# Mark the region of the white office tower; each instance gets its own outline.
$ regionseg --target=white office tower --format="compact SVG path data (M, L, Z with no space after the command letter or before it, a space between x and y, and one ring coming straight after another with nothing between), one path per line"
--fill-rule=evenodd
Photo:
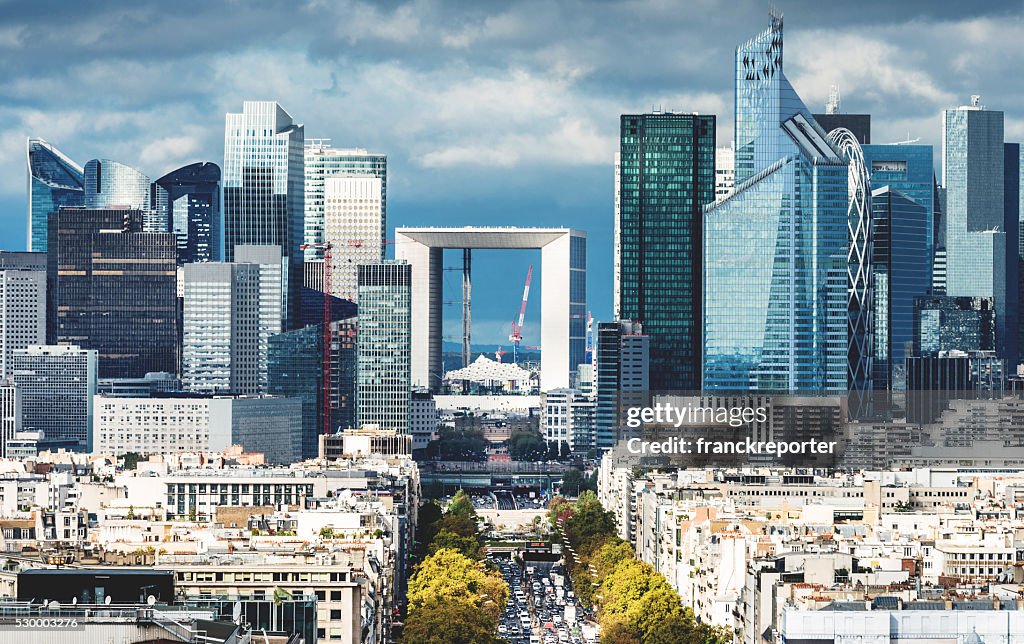
M326 179L333 176L352 175L375 177L381 180L381 206L380 237L386 235L387 156L383 154L371 153L364 149L344 148L335 148L330 145L330 139L307 139L305 145L305 213L304 220L305 262L323 258L323 250L314 246L325 240L325 187Z
M556 444L560 450L565 443L573 453L585 453L594 446L595 418L596 405L594 400L577 389L561 388L542 393L540 426L546 442Z
M411 391L409 405L409 433L413 439L412 447L417 450L426 448L428 444L438 436L439 418L436 402L432 394L428 390Z
M715 172L715 198L716 202L720 202L727 196L732 193L735 187L735 155L733 147L716 147Z
M0 379L10 375L10 367L13 351L45 343L46 327L46 270L25 270L17 268L6 268L0 262Z
M7 442L15 437L16 433L22 430L21 403L19 392L12 380L0 381L0 456L7 458Z
M187 390L210 393L260 394L267 391L267 360L270 336L281 333L286 271L280 247L238 245L235 250L236 262L188 264L184 268L184 285L182 383Z
M357 267L361 264L379 264L383 259L383 243L382 228L384 219L383 184L382 179L372 176L352 174L330 176L325 179L323 216L325 241L331 243L331 279L330 292L333 296L356 302L358 296Z

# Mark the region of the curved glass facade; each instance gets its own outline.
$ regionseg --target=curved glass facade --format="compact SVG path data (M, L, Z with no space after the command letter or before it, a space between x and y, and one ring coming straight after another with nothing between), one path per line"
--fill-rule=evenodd
M85 165L85 207L89 209L105 209L120 208L142 210L144 217L150 210L150 179L140 171L130 166L107 159L92 159ZM144 229L148 232L160 232L146 228L144 221Z
M703 389L711 391L842 392L847 388L848 165L810 114L785 77L782 64L782 18L773 15L770 27L736 49L736 192L705 210Z
M84 191L84 176L82 168L43 139L29 138L27 144L28 176L29 180L28 219L28 249L33 252L46 252L48 248L48 218L50 213L56 211L61 207L79 207L83 205Z

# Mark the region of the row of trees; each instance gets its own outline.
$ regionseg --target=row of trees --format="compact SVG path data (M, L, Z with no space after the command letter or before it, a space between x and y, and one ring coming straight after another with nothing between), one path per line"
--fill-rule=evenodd
M476 513L468 496L460 489L445 513L433 500L421 507L418 517L418 532L419 552L424 558L409 581L408 592L408 613L401 641L405 644L504 644L505 640L497 636L497 628L502 609L508 600L509 588L499 572L484 562L481 537L478 530Z
M549 507L549 518L556 527L560 519L566 541L573 546L577 556L570 562L569 570L577 594L585 604L596 607L602 630L601 641L605 644L725 644L731 641L729 630L697 622L691 609L684 607L678 594L652 566L636 559L632 545L616 536L613 516L603 508L593 492L585 491L574 504L561 497L555 497Z

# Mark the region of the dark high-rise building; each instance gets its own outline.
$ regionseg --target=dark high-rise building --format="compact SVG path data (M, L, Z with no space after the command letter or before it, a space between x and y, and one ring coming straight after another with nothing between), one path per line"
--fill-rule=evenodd
M141 378L148 372L177 372L178 323L176 289L175 240L170 233L141 233L143 212L133 209L99 209L63 208L51 216L49 226L49 280L53 286L54 331L58 344L73 344L99 352L99 377Z
M884 186L872 191L872 223L874 238L870 265L873 273L874 319L873 385L876 390L905 389L904 358L912 353L914 334L914 299L929 294L931 283L931 266L929 249L932 233L927 208L890 186Z
M1017 293L1017 299L1018 353L1024 345L1024 317L1020 313L1020 307L1024 306L1024 226L1020 220L1024 215L1024 191L1021 186L1024 182L1024 146L1018 143L1005 143L1004 148L1004 217L1007 223L1017 221L1016 249L1018 286ZM1014 372L1014 364L1009 371Z
M200 162L185 166L171 172L156 180L152 185L151 200L159 221L163 222L161 232L172 232L176 236L178 264L220 261L220 255L223 244L220 233L220 167L213 163Z
M942 352L957 351L965 352L994 350L996 339L996 317L995 306L991 298L973 297L930 296L916 298L914 305L914 354L923 357L935 356Z
M935 421L951 400L1000 398L1005 386L1005 361L991 351L975 351L969 352L952 351L933 356L907 358L908 388L906 398L907 422L926 424Z
M649 380L651 372L650 363L650 338L643 331L640 324L627 321L599 322L597 328L594 362L596 366L595 382L593 388L596 400L594 415L594 445L599 449L612 448L619 437L619 430L624 423L627 410L631 407L642 407L648 404L650 393Z
M650 388L656 391L696 390L701 386L704 217L703 206L714 201L716 116L710 115L656 113L622 115L620 121L620 146L616 184L615 247L615 317L641 323L650 340Z
M355 427L356 419L356 398L357 320L354 317L332 322L331 365L331 411L332 427L343 428Z
M303 459L315 458L318 450L318 435L322 433L323 351L323 327L315 325L271 336L268 343L268 390L270 394L300 399L302 405L301 424L302 428L301 449Z
M224 236L224 261L235 262L235 248L239 245L277 245L287 259L285 329L298 326L302 275L304 220L304 128L274 101L244 101L242 113L230 113L226 115L223 182Z
M824 131L829 132L835 129L844 128L852 132L859 143L863 146L871 143L870 139L871 129L871 114L824 113L826 114L813 114L814 119Z
M81 207L84 203L84 169L43 139L28 138L27 151L29 186L28 211L28 250L46 253L48 241L48 219L50 214L62 207Z

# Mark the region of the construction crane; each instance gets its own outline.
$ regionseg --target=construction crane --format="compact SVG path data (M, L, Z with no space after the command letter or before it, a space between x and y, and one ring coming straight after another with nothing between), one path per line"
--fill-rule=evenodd
M522 333L527 304L532 277L533 265L531 264L529 268L525 283L521 307L518 318L518 322L513 319L511 332L509 339L513 347L513 363L518 363L518 352L522 339Z
M502 362L502 358L507 352L503 350L503 348L499 345L497 350L495 352L496 359L498 363Z
M322 433L327 435L332 433L331 414L331 346L332 336L331 332L332 312L331 290L333 285L332 280L332 244L328 241L310 244L302 244L301 249L314 249L323 251L323 281L322 285L323 303L322 369L323 386L322 391Z

